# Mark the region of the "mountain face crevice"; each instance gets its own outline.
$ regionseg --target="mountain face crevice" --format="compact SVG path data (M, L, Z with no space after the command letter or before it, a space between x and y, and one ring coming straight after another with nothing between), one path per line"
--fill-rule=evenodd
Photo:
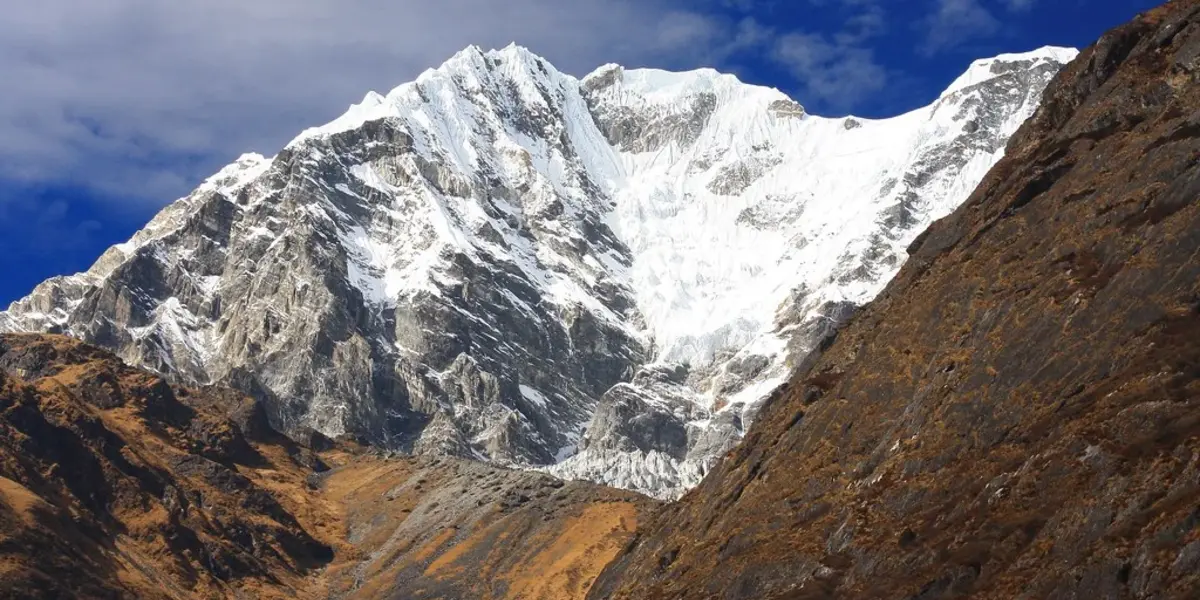
M674 598L1191 598L1200 587L1200 370L1200 108L1200 2L1173 1L1104 36L1053 79L1038 110L1011 139L1004 157L963 205L911 243L909 260L881 294L853 317L824 351L810 356L780 396L766 405L740 445L682 500L662 510L602 575L588 597L648 600Z
M977 61L930 106L887 120L822 119L782 94L709 70L680 73L606 66L581 80L558 72L546 61L516 46L496 51L467 50L385 95L371 93L332 123L303 132L272 159L248 153L161 212L128 242L112 247L86 273L49 280L0 315L0 330L61 332L113 350L124 360L187 384L229 384L262 400L274 427L302 440L316 433L406 452L437 453L547 470L561 477L589 479L669 498L688 490L743 433L766 398L828 333L880 290L905 260L904 250L922 228L960 204L999 157L1009 136L1034 110L1046 82L1076 52L1056 47Z

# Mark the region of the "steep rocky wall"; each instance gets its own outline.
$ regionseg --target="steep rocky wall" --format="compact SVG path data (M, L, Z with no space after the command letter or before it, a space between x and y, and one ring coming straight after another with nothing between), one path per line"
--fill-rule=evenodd
M0 335L0 598L227 598L378 599L459 598L581 600L602 568L624 545L655 503L635 494L452 459L392 458L327 441L305 448L270 430L262 406L236 393L212 387L197 390L169 385L159 376L126 366L109 353L62 336Z
M1200 587L1200 191L1200 1L1171 2L1106 35L1057 76L1037 113L1012 139L1006 156L965 204L911 245L909 262L881 296L855 318L823 354L803 366L782 398L767 406L743 443L699 487L658 515L602 576L590 598L703 598L1193 598Z
M336 598L427 600L458 598L476 600L531 599L555 600L582 599L605 565L622 549L655 503L639 495L578 482L566 483L544 475L496 469L485 464L449 459L398 459L386 461L360 461L332 471L321 483L322 496L339 507L350 547L329 575L329 594Z
M736 443L764 400L834 325L876 294L899 268L906 247L925 226L962 202L1002 152L1004 143L1033 111L1046 83L1076 51L1050 47L977 60L929 106L885 120L845 120L810 115L782 93L707 68L683 73L607 66L580 82L522 47L485 52L474 46L384 95L372 93L327 125L306 130L273 157L245 154L162 211L129 241L113 246L85 273L50 279L0 313L0 331L61 333L110 349L126 361L185 385L228 385L262 400L274 428L301 439L311 431L387 449L538 468L673 499L692 486L726 448ZM637 384L666 363L689 366L687 379L667 386ZM629 399L651 408L653 427L621 420L647 411L618 409Z
M219 390L189 390L168 385L161 377L125 366L108 353L61 336L7 335L0 337L0 598L155 598L234 597L239 593L265 598L289 598L304 588L306 579L333 559L333 548L320 538L333 538L333 532L304 519L310 504L277 488L305 489L305 476L321 462L308 451L269 431L262 412Z

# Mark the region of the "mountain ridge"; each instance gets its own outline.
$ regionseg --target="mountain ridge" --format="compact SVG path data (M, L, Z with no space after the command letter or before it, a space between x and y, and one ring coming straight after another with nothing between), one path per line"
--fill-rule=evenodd
M890 163L862 153L845 163L879 185L875 197L836 196L845 213L821 210L822 198L772 203L780 168L804 184L840 172L838 161L790 150L845 148L898 125L808 119L794 104L752 110L699 93L656 104L611 68L582 89L537 77L527 94L504 84L511 68L475 72L489 94L467 97L468 77L438 79L449 101L460 118L418 129L419 111L308 139L272 159L248 154L96 263L103 283L66 278L45 284L14 313L0 313L0 329L24 319L75 328L173 376L226 380L250 395L217 385L183 386L75 338L43 333L0 333L0 597L303 598L741 600L1036 598L1193 598L1200 578L1200 0L1173 0L1102 36L1067 66L977 62L1000 77L964 87L926 111L928 129L902 131L928 140ZM795 372L754 410L717 405L769 380L773 363L754 346L733 344L710 365L655 360L666 349L685 359L722 345L702 323L672 342L643 293L686 315L708 310L698 299L721 286L650 284L677 262L697 280L752 264L734 250L748 230L767 254L776 235L790 242L797 274L768 334L790 336ZM590 478L658 493L704 479L674 503L529 470L581 466ZM799 268L827 232L835 269L827 278ZM443 155L442 138L468 142L455 150L477 167L467 174ZM552 454L555 464L508 469L485 463ZM359 425L329 440L309 417ZM670 227L707 218L745 228ZM611 189L595 167L605 160L621 178ZM954 196L985 165L987 171L965 200ZM842 238L821 220L861 225ZM704 253L719 240L725 263L709 264ZM585 104L592 128L566 111ZM733 120L747 131L721 146Z
M657 503L637 494L445 457L400 457L314 436L300 445L270 429L262 405L229 389L175 387L157 375L125 365L111 353L59 335L0 333L0 598L299 598L303 599L582 598L593 578Z
M760 404L803 356L894 273L921 226L954 208L1003 151L1003 142L1030 111L1065 50L1047 49L1009 57L1011 69L970 75L969 84L927 107L890 120L816 118L777 90L746 85L710 70L682 73L605 67L579 81L515 46L487 53L470 48L385 95L372 93L328 125L304 131L274 158L246 154L160 213L134 238L107 251L87 275L54 279L0 315L0 330L59 330L114 349L126 360L195 383L229 383L264 400L276 427L293 434L309 428L409 451L444 453L517 465L552 465L557 475L594 479L670 498L693 485L720 454L738 439Z
M1053 80L1034 116L1012 137L1008 152L966 202L915 240L900 275L797 371L788 388L765 407L743 442L683 499L663 509L601 576L588 597L616 600L874 598L1191 598L1200 587L1200 509L1195 502L1200 473L1200 213L1200 1L1171 1L1102 36Z

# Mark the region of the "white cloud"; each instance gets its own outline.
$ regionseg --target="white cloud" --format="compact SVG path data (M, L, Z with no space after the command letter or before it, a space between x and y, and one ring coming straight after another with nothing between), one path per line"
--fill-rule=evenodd
M859 44L877 36L884 32L886 28L886 21L883 9L877 5L866 5L858 12L848 18L842 30L834 36L836 40L845 45Z
M999 30L1000 22L977 0L937 0L934 12L926 18L917 23L917 31L925 31L925 40L919 49L922 54L929 55L958 46L975 38L991 36Z
M1014 12L1024 12L1030 10L1037 0L1001 0L1007 9Z
M807 33L791 33L778 38L773 49L773 57L781 64L787 67L796 79L802 91L801 100L835 101L846 106L852 106L872 93L881 89L887 84L887 72L876 61L872 51L866 48L831 39L823 35Z
M602 63L613 61L671 67L690 65L727 33L731 25L662 4L632 0L440 0L436 2L413 0L217 0L169 2L164 0L39 0L8 6L0 23L0 77L11 84L0 97L0 180L84 184L101 192L157 201L185 192L192 183L245 150L273 153L301 129L331 119L370 89L385 91L444 60L470 43L496 48L517 40L568 72L583 74Z
M782 32L746 15L713 9L765 10L763 0L543 0L203 0L38 0L13 4L0 22L0 78L13 84L0 97L0 182L83 186L101 195L157 204L187 192L196 182L245 151L272 154L302 129L331 120L370 89L383 92L440 63L469 44L498 48L516 40L567 72L582 75L605 62L666 68L723 67L745 58L774 60L796 77L797 100L848 109L885 85L888 76L866 44L887 26L879 0L806 0L841 8L845 27L835 33Z
M888 72L880 65L867 43L887 30L887 19L881 5L875 0L807 0L813 5L840 4L846 16L840 30L831 34L796 31L773 37L769 54L774 61L786 68L797 80L799 101L835 105L845 108L852 108L874 93L884 88L888 81Z

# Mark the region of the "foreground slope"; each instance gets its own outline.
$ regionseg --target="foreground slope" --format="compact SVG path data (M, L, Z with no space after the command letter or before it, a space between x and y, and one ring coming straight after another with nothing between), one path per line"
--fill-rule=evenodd
M159 376L123 365L112 354L61 336L0 335L0 598L405 598L582 598L601 568L616 554L653 503L633 494L450 459L390 458L324 445L318 453L269 430L261 407L244 397L218 388L190 389L169 385Z
M738 439L760 403L831 326L874 295L899 267L905 247L927 224L959 205L1001 154L1008 137L1031 113L1047 80L1076 52L1055 47L978 61L929 106L886 120L817 117L780 92L708 70L680 73L606 66L580 81L516 46L488 52L472 47L384 95L371 93L339 119L302 133L273 158L247 154L165 209L129 241L110 248L87 273L49 280L0 315L0 331L47 331L67 334L111 349L125 360L189 384L228 384L263 400L274 427L293 435L312 429L406 451L447 454L522 466L554 464L579 453L556 472L672 496L695 483L712 460Z
M883 294L851 322L822 354L804 366L783 396L766 407L742 444L682 501L665 509L606 571L590 597L648 600L663 598L1192 598L1200 585L1200 172L1200 1L1171 2L1104 36L1051 82L1038 113L1013 137L1006 156L960 210L936 224L911 247L911 258Z
M643 496L579 482L565 483L545 475L499 469L481 463L451 459L397 458L389 461L359 460L333 471L320 482L322 497L338 507L349 547L326 575L328 597L361 600L385 599L406 600L582 600L601 571L631 539L634 530L657 505Z
M302 492L309 465L319 465L319 458L269 430L253 404L218 390L192 391L168 385L161 377L124 366L108 353L60 336L0 336L0 597L116 597L120 592L139 597L201 597L237 588L264 597L287 597L303 587L305 576L334 558L320 521L302 523L309 506L274 490L281 486ZM275 443L255 444L252 434Z

